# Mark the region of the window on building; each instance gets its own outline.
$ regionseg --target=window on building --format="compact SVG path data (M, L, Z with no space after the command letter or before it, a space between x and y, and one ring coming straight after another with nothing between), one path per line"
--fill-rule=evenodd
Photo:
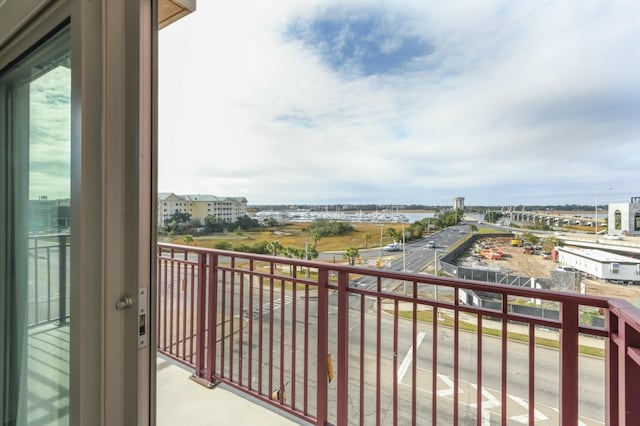
M619 273L620 265L619 263L611 263L611 272L615 274Z

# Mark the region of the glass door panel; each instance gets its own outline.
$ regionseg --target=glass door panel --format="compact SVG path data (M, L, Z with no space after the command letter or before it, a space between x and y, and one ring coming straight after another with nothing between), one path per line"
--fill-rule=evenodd
M69 355L70 343L69 322L70 214L71 82L69 29L65 28L47 39L11 67L0 72L0 331L2 337L0 345L0 407L3 424L15 425L69 425Z

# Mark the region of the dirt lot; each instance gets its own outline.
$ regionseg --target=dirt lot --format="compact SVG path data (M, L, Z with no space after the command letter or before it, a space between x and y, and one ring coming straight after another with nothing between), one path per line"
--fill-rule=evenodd
M550 277L549 271L554 269L560 264L550 259L546 259L539 255L524 254L522 247L511 247L509 238L490 238L491 244L504 252L502 259L494 260L482 259L480 264L491 266L499 266L503 269L511 270L514 274L532 277L546 278ZM582 281L586 286L587 294L594 295L612 297L625 299L632 303L637 303L640 307L640 286L624 285L605 283L601 280L587 279L583 277Z

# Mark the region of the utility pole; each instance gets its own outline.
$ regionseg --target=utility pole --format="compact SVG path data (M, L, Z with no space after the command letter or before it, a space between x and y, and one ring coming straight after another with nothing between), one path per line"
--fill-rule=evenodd
M308 263L308 240L309 239L305 238L305 259ZM309 279L309 266L307 265L306 269L306 273L305 275L306 279Z

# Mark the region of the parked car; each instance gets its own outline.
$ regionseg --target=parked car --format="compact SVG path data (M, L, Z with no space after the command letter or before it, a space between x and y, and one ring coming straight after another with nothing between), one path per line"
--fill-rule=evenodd
M619 235L610 235L608 234L604 236L605 239L614 240L623 240L623 237Z
M556 269L560 271L571 272L580 272L579 270L573 267L569 266L560 266Z

